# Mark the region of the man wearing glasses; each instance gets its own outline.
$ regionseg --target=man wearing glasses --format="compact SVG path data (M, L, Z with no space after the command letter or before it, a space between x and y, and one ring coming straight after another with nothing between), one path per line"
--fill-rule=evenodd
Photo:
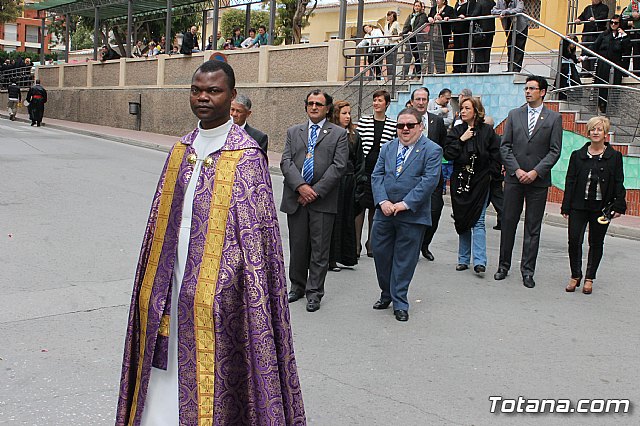
M515 236L524 203L526 207L524 226L524 236L521 263L520 267L524 286L532 289L535 285L534 276L543 216L545 211L548 188L551 184L551 170L560 157L562 141L562 120L560 114L546 108L543 103L548 86L546 79L539 76L529 76L526 81L525 90L526 105L511 111L506 120L500 148L502 160L506 171L504 191L504 205L501 234L499 267L494 276L495 281L505 279L510 269Z
M281 205L281 211L287 214L290 252L289 277L291 284L288 300L292 303L306 296L307 300L306 311L311 312L318 311L324 292L324 283L329 263L329 253L334 219L337 212L338 191L340 180L345 170L348 157L348 144L346 130L331 123L326 118L331 107L332 97L316 88L308 94L304 104L309 121L290 127L287 131L287 137L280 165L284 178L284 187Z
M378 282L381 292L380 299L373 304L373 309L380 310L387 309L392 302L395 318L399 321L407 321L409 317L408 289L419 258L422 239L426 228L431 225L431 195L440 179L442 148L423 135L422 113L413 108L406 108L399 113L397 124L398 138L383 145L372 175L372 190L375 204L379 208L375 211L372 233L372 246Z

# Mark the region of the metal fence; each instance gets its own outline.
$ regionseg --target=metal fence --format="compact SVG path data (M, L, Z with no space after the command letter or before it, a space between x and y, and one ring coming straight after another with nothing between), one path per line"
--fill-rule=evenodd
M34 82L34 68L30 66L7 69L0 71L0 89L6 90L9 85L14 81L19 87L24 88L28 88L32 86Z

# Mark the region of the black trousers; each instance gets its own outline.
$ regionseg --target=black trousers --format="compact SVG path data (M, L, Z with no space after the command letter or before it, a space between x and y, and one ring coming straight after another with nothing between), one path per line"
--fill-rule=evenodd
M523 207L526 201L526 208L524 226L524 234L521 263L521 272L523 276L527 275L534 276L542 224L546 203L548 188L516 183L505 182L504 193L504 207L501 226L501 234L499 267L509 270L511 265L512 253L515 241L515 236Z
M589 226L588 243L589 247L587 259L586 279L595 279L597 270L603 255L603 250L604 240L609 224L603 225L597 222L597 218L602 215L602 210L579 210L575 209L570 211L568 222L568 248L571 273L572 278L578 278L583 276L582 271L582 253L584 236L587 225Z
M494 33L486 33L485 40L480 44L474 47L474 72L481 73L488 73L490 68L490 63L491 47L493 43Z
M454 44L453 67L453 73L467 73L468 69L467 65L469 52L469 33L461 34L454 34Z
M31 105L30 103L32 113L31 118L32 122L41 123L43 118L45 105L43 104L45 103L40 100L32 100Z
M438 228L439 222L444 205L443 194L443 187L440 183L434 191L431 196L431 219L432 225L425 230L422 245L422 250L428 250L434 236ZM441 183L443 183L444 181L441 176Z
M514 72L520 72L522 68L523 61L528 32L528 27L521 32L516 31L515 42L515 47L513 44L513 38L512 31L510 30L506 32L507 43L508 47L507 51L509 64L509 71ZM512 57L512 50L513 52L513 63L511 63Z
M497 224L501 224L503 214L504 206L504 198L503 181L501 178L500 180L492 179L490 185L490 190L489 201L493 206L497 214Z

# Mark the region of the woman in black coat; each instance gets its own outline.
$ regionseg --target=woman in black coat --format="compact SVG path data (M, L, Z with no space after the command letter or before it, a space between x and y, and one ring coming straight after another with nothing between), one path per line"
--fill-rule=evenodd
M454 48L453 69L453 73L466 73L471 71L467 69L467 64L469 52L470 21L465 20L458 22L453 23ZM463 19L467 17L479 16L479 9L476 0L458 0L454 8L458 19Z
M499 151L500 142L492 127L484 122L484 109L478 98L465 98L460 105L460 112L463 122L452 129L447 138L443 153L445 159L453 162L453 173L451 179L451 200L456 231L459 235L458 262L455 270L460 271L468 269L472 253L474 269L477 274L485 273L487 264L486 245L485 214L488 202L491 180L499 175L501 168Z
M418 77L422 72L422 66L424 53L422 44L424 43L425 39L424 34L418 33L416 36L409 39L409 49L405 51L405 55L404 60L405 64L404 69L404 74L408 79L409 73L409 67L413 56L414 66L413 73L414 77ZM416 0L413 5L413 13L407 16L402 31L402 36L405 36L417 30L422 26L427 23L427 16L424 12L424 6L421 0Z
M351 106L346 100L334 101L330 122L348 130L349 157L346 166L346 170L340 181L337 213L334 221L329 260L329 270L336 272L341 270L337 263L347 266L355 266L358 262L355 220L356 214L355 189L357 180L364 172L364 159L360 137L351 119Z
M582 248L584 235L587 225L589 226L589 252L583 290L583 294L590 294L597 270L603 254L603 244L608 226L597 219L604 215L614 219L625 213L626 209L623 164L622 155L604 141L610 126L609 118L597 116L587 121L587 135L591 141L581 148L573 152L570 158L566 179L564 197L561 209L562 216L568 219L568 248L571 272L571 279L565 290L572 293L579 286L582 278Z
M446 70L446 53L448 49L452 31L451 25L448 21L456 18L456 13L454 9L447 4L447 0L436 0L435 6L431 7L428 16L428 22L435 25L431 25L432 30L435 34L439 34L442 44L442 50L439 45L432 49L440 54L435 56L436 73L444 73Z
M630 38L626 32L620 28L621 19L619 15L615 15L611 18L608 29L601 33L591 47L592 50L615 64L619 66L624 67L623 55L631 49ZM622 80L622 74L618 69L614 70L613 82L610 82L610 74L611 66L603 61L598 61L597 65L595 82L598 84L611 84L620 85ZM606 112L608 97L608 89L600 89L598 102L601 112Z

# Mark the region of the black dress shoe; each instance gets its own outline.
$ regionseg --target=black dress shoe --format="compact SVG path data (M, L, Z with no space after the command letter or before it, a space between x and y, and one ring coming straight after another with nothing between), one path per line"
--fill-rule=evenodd
M432 253L427 249L422 249L422 253L423 257L430 261L434 261L434 257Z
M292 303L302 298L304 296L292 291L291 290L288 294L288 302L291 303Z
M476 265L474 266L474 270L477 274L481 274L486 272L486 267L483 265Z
M373 308L373 309L380 310L387 309L391 303L391 301L384 301L381 299L380 299L374 303Z
M319 301L311 300L310 302L309 300L306 306L306 310L309 312L314 312L320 309L320 303Z
M404 310L395 310L394 313L396 320L401 321L403 322L408 321L409 317L408 311Z
M501 223L498 222L493 228L495 230L501 230Z
M504 268L498 268L497 272L494 275L494 280L504 280L506 277L508 273L508 270Z
M532 275L526 275L524 276L523 277L523 285L528 288L534 288L535 286L535 282Z
M458 264L455 269L457 270L455 271L463 271L469 269L469 266L465 264Z

